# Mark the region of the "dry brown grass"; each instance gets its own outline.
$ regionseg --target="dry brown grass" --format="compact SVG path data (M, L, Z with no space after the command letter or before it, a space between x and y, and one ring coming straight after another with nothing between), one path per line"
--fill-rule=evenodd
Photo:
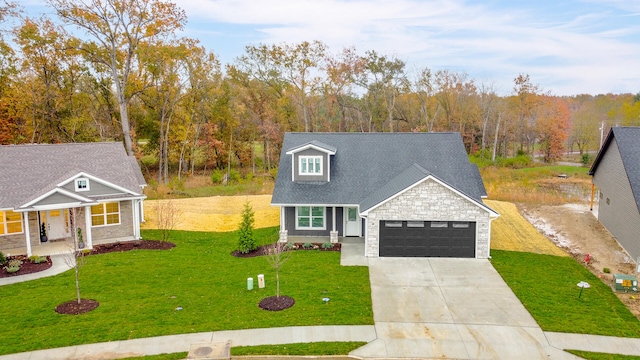
M271 195L248 195L246 196L218 196L199 198L173 199L169 201L181 210L181 216L175 228L177 230L205 231L224 232L237 230L241 221L241 215L244 203L248 200L255 214L255 228L271 227L279 225L279 208L270 205ZM152 229L157 228L155 210L158 203L165 202L170 200L148 200L145 203L145 222L142 226L143 229Z
M500 213L500 217L492 222L491 227L491 249L527 252L560 256L568 256L565 252L560 249L547 238L538 232L536 228L523 217L522 217L514 203L492 200L484 200L485 204Z

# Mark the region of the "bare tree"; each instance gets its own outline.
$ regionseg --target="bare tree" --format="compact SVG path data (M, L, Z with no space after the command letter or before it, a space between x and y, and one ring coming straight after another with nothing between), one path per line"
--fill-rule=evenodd
M275 269L276 279L276 297L279 298L280 296L280 282L279 273L281 268L290 258L291 252L287 251L286 243L277 241L277 242L269 247L268 252L266 258L270 265Z
M161 232L161 241L168 241L170 236L171 231L173 231L179 222L182 212L178 207L176 207L172 200L159 200L156 205L156 220L158 228Z
M77 226L77 208L69 208L72 237L72 242L68 243L68 252L63 258L65 263L70 267L74 269L75 277L75 282L77 299L77 303L81 304L81 296L79 276L80 269L84 264L84 254L82 250L79 246L79 243L82 242L82 229Z

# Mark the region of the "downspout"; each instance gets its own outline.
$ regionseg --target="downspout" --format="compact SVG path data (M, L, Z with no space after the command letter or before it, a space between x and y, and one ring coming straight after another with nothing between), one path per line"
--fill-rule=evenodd
M591 197L590 204L590 211L594 210L593 209L594 200L595 192L595 185L592 181Z

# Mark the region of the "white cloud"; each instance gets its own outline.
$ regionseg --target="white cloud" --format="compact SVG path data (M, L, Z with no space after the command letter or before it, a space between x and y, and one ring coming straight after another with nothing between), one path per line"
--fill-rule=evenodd
M187 11L189 18L214 24L215 31L221 34L216 40L222 49L226 37L247 43L275 43L320 40L328 44L332 51L337 52L343 47L354 45L361 52L372 49L384 54L394 54L414 67L450 68L468 72L473 79L478 74L497 81L502 91L510 91L513 79L519 73L529 73L533 81L556 94L595 93L612 91L637 92L640 81L640 71L637 65L640 58L640 30L635 17L640 7L627 1L579 1L566 5L564 13L531 3L524 7L510 2L483 4L464 0L439 1L402 0L398 1L336 0L321 1L309 0L182 0L178 3ZM239 38L225 32L224 23L246 32ZM211 50L218 52L214 41Z

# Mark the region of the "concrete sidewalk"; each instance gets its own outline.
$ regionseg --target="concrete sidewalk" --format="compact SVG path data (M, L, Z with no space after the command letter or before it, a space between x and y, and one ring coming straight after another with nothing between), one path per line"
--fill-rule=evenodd
M195 345L203 345L230 342L232 346L247 346L273 344L321 342L352 341L370 342L376 338L375 330L373 325L366 325L362 326L312 326L257 329L211 332L164 336L130 340L81 345L0 356L0 360L84 360L97 359L101 360L168 353L187 352Z
M29 274L10 277L0 278L0 286L5 285L34 280L37 279L57 275L66 271L73 267L65 262L65 255L58 254L60 255L51 255L52 267L46 270L35 273Z

